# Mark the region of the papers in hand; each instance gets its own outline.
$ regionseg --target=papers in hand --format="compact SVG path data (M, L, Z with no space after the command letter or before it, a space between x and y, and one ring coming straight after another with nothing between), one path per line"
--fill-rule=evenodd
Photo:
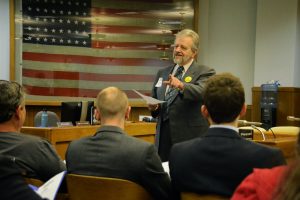
M168 173L169 176L169 162L168 161L166 162L162 162L162 166L163 166L165 172Z
M43 198L50 200L54 200L57 192L66 173L66 171L64 171L56 175L50 179L45 183L37 189L36 193L40 195Z
M149 96L144 95L139 92L135 90L132 90L136 93L146 101L146 103L151 105L152 104L157 104L165 102L166 101L163 101L153 98Z

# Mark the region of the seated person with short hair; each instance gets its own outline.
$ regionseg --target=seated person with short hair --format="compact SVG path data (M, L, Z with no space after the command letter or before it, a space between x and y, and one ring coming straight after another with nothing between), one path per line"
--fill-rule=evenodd
M244 139L238 133L237 120L246 113L245 96L243 86L239 79L231 74L226 73L224 74L219 74L209 78L204 88L203 97L204 103L201 109L203 115L208 119L210 126L204 136L174 145L172 149L169 163L171 180L174 187L176 197L178 197L180 192L185 191L201 194L214 194L226 196L231 196L238 184L255 168L268 168L286 163L281 150L273 148Z
M46 181L58 173L64 171L66 168L62 160L61 160L52 146L47 140L37 137L20 133L21 128L25 120L26 115L25 100L25 93L23 87L16 82L12 82L4 80L0 80L0 92L1 90L0 100L0 154L15 157L15 162L24 172L24 176L41 180L41 181Z
M124 131L125 121L129 118L130 108L126 94L115 87L108 87L100 92L97 97L95 116L97 120L101 121L101 126L97 131L94 136L87 137L71 142L66 153L66 161L68 173L93 176L116 178L129 180L135 182L145 188L154 199L160 200L169 199L170 189L170 180L167 173L165 173L159 157L153 144L141 140L128 135Z

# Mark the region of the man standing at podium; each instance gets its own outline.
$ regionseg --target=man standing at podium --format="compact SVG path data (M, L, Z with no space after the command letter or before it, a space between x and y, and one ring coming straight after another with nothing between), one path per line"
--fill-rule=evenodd
M202 104L202 99L201 95L205 81L211 76L215 74L215 70L206 66L200 65L196 63L195 59L197 55L199 42L199 37L197 33L189 29L184 29L177 34L176 36L173 53L173 60L175 64L157 72L152 91L152 96L157 99L166 101L165 103L157 105L149 105L149 108L153 117L158 117L157 123L156 140L156 145L162 161L168 161L170 149L173 144L191 139L199 136L207 130L208 124L199 112Z

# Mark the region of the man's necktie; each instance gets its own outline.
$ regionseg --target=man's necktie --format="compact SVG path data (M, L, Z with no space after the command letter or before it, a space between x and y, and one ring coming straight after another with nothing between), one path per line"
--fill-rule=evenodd
M168 118L169 108L170 104L172 103L176 96L178 92L177 88L169 87L169 88L166 94L165 99L167 103L166 113L165 114L164 118ZM180 81L181 79L183 74L184 68L185 67L182 66L178 67L174 76L175 77L179 79Z

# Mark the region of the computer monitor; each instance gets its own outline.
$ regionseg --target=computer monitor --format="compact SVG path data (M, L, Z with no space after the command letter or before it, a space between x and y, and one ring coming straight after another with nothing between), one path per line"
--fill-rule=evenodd
M92 101L83 102L79 101L74 101L76 102L62 102L61 105L61 122L72 122L74 126L75 124L76 126L76 122L81 121L89 121L91 125L92 123L92 119L93 115L92 111L91 111L94 105L94 102Z

